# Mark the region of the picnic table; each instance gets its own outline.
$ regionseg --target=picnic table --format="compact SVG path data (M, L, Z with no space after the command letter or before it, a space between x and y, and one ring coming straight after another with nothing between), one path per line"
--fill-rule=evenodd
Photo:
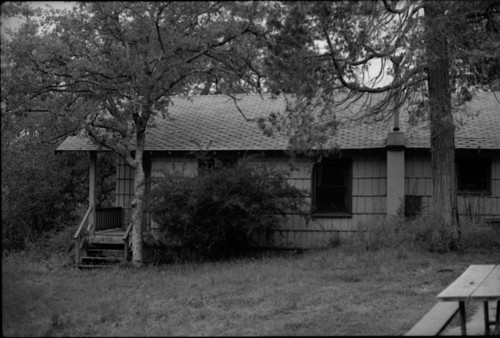
M466 319L465 306L467 301L483 301L485 332L487 336L490 332L490 326L495 324L495 332L498 328L500 321L500 265L490 264L492 265L470 265L466 271L461 275L437 296L440 301L449 302L459 302L460 327L462 335L467 335L466 324ZM496 315L494 321L490 321L488 303L490 301L497 301Z

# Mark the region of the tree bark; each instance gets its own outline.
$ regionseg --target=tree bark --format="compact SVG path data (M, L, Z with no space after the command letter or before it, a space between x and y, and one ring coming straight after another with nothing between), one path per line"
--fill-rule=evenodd
M143 158L144 152L146 131L144 126L140 123L136 123L136 138L137 144L135 152L135 159L136 163L134 177L134 198L131 204L132 210L132 262L134 266L141 267L143 263L143 218L145 194L146 187L145 182L145 175L143 163Z
M455 146L454 138L455 128L453 120L451 101L450 62L446 35L436 31L435 18L444 16L445 7L437 2L425 1L425 14L428 21L427 27L428 31L426 42L428 62L428 80L431 150L432 177L433 181L432 211L441 217L447 226L452 227L458 237L458 223L457 190L455 167Z

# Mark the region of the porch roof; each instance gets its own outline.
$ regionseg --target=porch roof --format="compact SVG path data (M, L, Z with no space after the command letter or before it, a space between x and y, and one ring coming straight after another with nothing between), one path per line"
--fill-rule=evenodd
M234 150L254 150L258 151L273 150L285 150L288 146L288 136L276 134L267 137L259 127L257 121L259 117L267 117L270 113L284 112L286 105L285 96L274 97L266 95L240 95L236 106L233 99L224 95L209 95L195 96L188 98L174 97L166 118L155 116L153 127L148 128L145 151L186 151L209 150L219 151ZM458 112L453 115L456 127L455 144L457 149L500 149L500 92L480 92ZM362 102L341 106L334 113L342 123L335 134L328 141L330 145L335 145L342 149L372 149L385 147L387 134L392 128L392 121L371 122L364 119L353 121L352 117L363 115ZM400 111L400 129L405 135L405 144L407 148L430 148L429 128L428 121L421 121L410 126L407 106ZM83 133L69 137L58 147L56 151L88 151L105 150Z

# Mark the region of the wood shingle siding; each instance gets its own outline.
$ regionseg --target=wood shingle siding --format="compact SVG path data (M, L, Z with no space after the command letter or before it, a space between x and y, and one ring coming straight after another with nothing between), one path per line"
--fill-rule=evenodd
M266 234L258 234L255 238L261 246L270 246L292 248L299 247L303 248L324 246L333 241L344 240L362 225L368 225L383 219L386 212L387 178L386 155L385 151L372 150L368 152L356 151L347 154L352 160L352 211L349 217L314 217L307 223L301 215L291 213L283 226L269 234L270 241L266 241ZM421 197L421 206L424 210L431 204L432 184L430 154L428 150L405 149L405 195ZM484 219L497 217L500 213L500 160L492 158L491 183L491 195L459 195L458 200L459 214L461 218L470 217ZM253 159L251 163L257 166L264 166L288 173L288 180L291 185L305 191L309 204L312 197L312 170L314 163L309 160L299 158L292 161L285 157L264 157ZM198 161L193 157L178 157L164 154L152 158L151 174L153 178L163 176L165 172L187 176L195 176L198 172ZM133 195L133 170L120 160L117 165L116 204L124 208L124 219L125 225L130 219L130 202ZM149 228L149 221L145 228Z
M500 214L500 160L492 155L491 162L491 194L481 195L476 195L458 194L458 204L459 216L461 220L466 218L481 219L496 217ZM405 170L405 195L418 196L422 196L422 209L428 208L432 201L432 186L431 163L430 151L426 150L415 150L407 149L406 153Z
M196 176L198 173L198 163L196 159L192 158L174 158L166 154L164 155L155 156L152 162L151 173L151 177L163 177L165 172L171 175L180 175L190 177Z
M386 164L385 151L374 150L370 152L356 152L346 155L352 158L352 214L348 217L312 218L307 225L302 215L289 215L287 221L282 227L271 234L272 245L278 247L299 247L304 248L325 246L332 241L343 240L358 229L360 223L367 223L385 216L386 190ZM255 165L264 165L275 169L289 172L289 181L292 186L306 190L310 201L311 194L313 161L297 159L292 163L286 158L274 158L272 159L260 159L255 161ZM258 238L261 245L265 245L265 235L261 234Z

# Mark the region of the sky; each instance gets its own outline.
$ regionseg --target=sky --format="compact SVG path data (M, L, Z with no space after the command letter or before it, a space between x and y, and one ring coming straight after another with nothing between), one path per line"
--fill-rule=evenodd
M35 8L39 7L43 8L47 8L46 6L52 7L56 9L71 9L75 3L67 1L28 1L27 3L31 5L31 6ZM3 19L2 17L1 24L1 33L3 37L7 28L15 29L19 27L22 19L18 18L8 19Z

